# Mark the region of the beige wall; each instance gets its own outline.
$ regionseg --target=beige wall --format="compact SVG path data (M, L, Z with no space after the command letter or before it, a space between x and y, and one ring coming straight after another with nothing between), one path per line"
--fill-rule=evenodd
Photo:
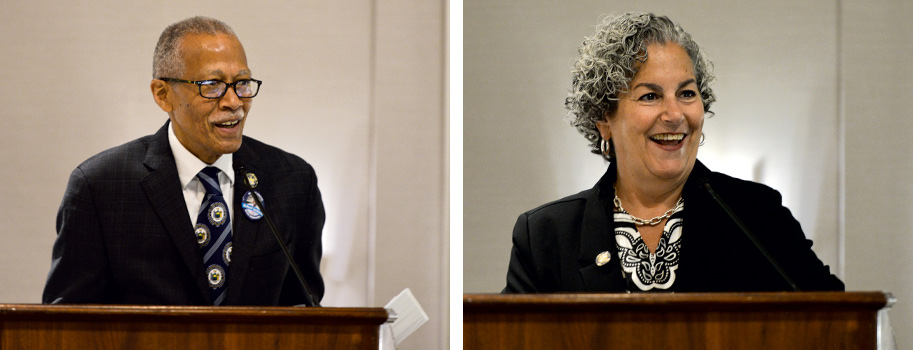
M913 348L913 274L913 255L909 254L913 241L913 155L910 137L913 132L913 94L913 21L913 2L880 0L865 2L844 1L841 19L842 96L845 131L845 228L846 281L849 288L860 290L885 290L893 292L898 302L890 313L899 350Z
M441 66L446 61L447 7L440 2L420 0L403 0L399 2L376 1L376 45L373 93L375 100L373 104L374 128L373 146L375 199L373 220L376 228L374 246L376 259L373 266L375 300L385 302L408 286L414 292L432 319L401 345L398 349L444 349L449 343L449 310L447 300L449 293L449 223L444 219L449 211L448 198L449 189L448 178L449 149L445 143L448 121L445 70Z
M448 266L449 235L446 220L448 179L445 172L448 159L445 134L448 120L445 101L447 2L439 1L398 0L394 1L212 2L161 1L151 2L38 1L6 1L0 16L0 82L0 119L5 125L0 131L0 176L10 185L0 188L2 233L7 244L0 248L0 303L39 303L55 234L54 219L71 170L90 155L158 130L168 117L153 102L149 88L152 50L162 29L172 22L198 14L223 19L235 29L245 47L254 76L266 82L250 113L244 133L301 156L316 168L327 211L322 269L328 286L324 306L381 306L405 287L411 288L432 319L400 347L404 349L444 348L448 334L448 280L441 274Z
M913 338L906 330L913 328L913 280L907 272L913 265L906 248L913 243L908 227L913 226L913 188L907 178L913 170L907 118L913 108L913 44L912 3L899 0L860 2L834 0L741 2L624 1L559 3L540 0L522 2L466 0L464 18L464 196L463 279L465 292L495 292L504 286L510 247L510 233L517 215L546 202L591 187L605 169L605 163L587 152L585 140L564 121L563 100L570 84L570 70L583 36L590 35L601 14L650 11L668 15L693 35L715 64L717 102L712 108L717 114L704 124L707 141L697 156L712 169L767 184L781 191L785 203L801 223L807 235L815 240L814 250L846 282L848 290L883 290L892 292L900 300L890 313L899 348L910 348Z
M570 73L579 46L603 15L632 11L665 14L688 31L709 55L719 80L713 85L718 100L711 108L716 114L704 123L706 142L697 155L710 169L768 184L782 192L784 201L816 243L815 251L839 273L838 152L837 5L832 1L793 2L787 1L729 3L658 1L623 1L564 4L547 1L516 2L511 1L466 1L464 63L464 290L471 292L491 292L503 289L510 248L510 233L518 215L539 205L592 187L605 170L606 163L589 152L586 141L565 119L564 99L570 86ZM814 63L799 58L814 57Z

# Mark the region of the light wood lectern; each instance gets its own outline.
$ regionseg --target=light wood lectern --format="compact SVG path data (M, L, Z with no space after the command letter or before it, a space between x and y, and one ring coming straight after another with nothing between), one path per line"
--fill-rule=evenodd
M779 292L775 293L567 294L494 295L464 295L463 341L465 349L854 349L876 349L878 338L878 311L894 303L890 294L878 292Z
M189 307L155 306L67 305L24 305L0 304L0 350L17 349L302 349L378 349L381 325L388 320L388 313L382 308L315 308L293 307Z

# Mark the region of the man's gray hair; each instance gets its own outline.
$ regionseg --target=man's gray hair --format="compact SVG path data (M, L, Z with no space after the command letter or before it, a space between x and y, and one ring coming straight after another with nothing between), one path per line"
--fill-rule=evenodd
M153 60L153 79L162 78L181 78L184 72L184 68L183 61L181 56L180 47L183 38L189 34L208 34L213 35L222 34L226 34L237 37L235 32L225 23L216 19L200 16L196 16L171 24L162 32L155 49Z

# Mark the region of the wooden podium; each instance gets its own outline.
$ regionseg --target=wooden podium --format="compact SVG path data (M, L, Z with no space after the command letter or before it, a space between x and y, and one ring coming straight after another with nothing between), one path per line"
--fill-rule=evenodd
M22 305L0 304L0 350L17 349L299 349L303 348L324 349L379 349L380 325L388 320L388 313L382 308L314 308L292 307L189 307L155 306L65 305Z
M463 344L466 349L854 349L877 349L878 311L894 303L890 294L879 292L779 292L773 293L569 294L491 295L463 295Z

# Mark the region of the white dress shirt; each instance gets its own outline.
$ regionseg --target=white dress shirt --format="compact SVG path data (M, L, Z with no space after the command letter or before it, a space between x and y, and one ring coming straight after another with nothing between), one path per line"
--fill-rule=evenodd
M199 159L183 146L177 138L173 130L173 122L168 127L170 147L174 157L178 174L191 223L196 224L199 210L206 192L204 187L196 175L207 166L212 166L220 168L219 181L223 196L228 204L230 218L234 218L233 205L233 188L235 176L233 169L233 155L222 155L212 164L208 164Z

